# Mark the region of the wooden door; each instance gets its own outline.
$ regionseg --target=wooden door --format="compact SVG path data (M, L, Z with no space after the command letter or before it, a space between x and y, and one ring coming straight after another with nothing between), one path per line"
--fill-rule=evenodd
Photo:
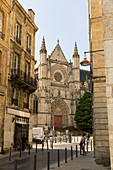
M60 128L62 128L62 116L55 116L54 119L54 126Z

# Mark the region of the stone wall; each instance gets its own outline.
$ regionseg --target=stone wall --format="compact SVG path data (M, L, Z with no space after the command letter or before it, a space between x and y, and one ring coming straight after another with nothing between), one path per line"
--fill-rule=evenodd
M91 69L92 73L91 77L92 81L93 103L93 111L94 131L94 141L95 145L94 146L95 156L96 162L100 164L109 165L110 161L109 160L109 143L108 124L107 108L106 89L106 83L105 68L105 64L104 51L99 51L101 52L92 52L91 55ZM89 33L90 47L90 51L103 50L104 50L103 41L103 34L102 15L102 0L90 0L89 3Z
M104 41L105 59L106 78L106 82L107 100L107 107L108 117L109 137L110 153L111 169L113 169L113 1L109 0L103 0L103 9L102 7L103 11L103 29Z

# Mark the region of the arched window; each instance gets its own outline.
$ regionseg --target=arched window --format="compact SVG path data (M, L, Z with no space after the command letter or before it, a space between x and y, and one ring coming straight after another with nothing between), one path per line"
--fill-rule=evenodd
M0 36L2 32L3 22L3 14L0 10Z

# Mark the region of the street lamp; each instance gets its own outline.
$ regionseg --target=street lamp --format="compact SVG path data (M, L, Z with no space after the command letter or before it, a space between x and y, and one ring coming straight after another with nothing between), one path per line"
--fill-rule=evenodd
M91 85L92 83L92 73L91 75L92 65L92 53L96 53L100 55L103 55L99 53L105 50L101 49L103 50L101 50L97 50L84 52L84 59L81 63L80 61L81 66L89 66L90 64L90 68L91 80ZM90 53L91 55L91 60L89 61L87 60L86 55L88 53ZM91 86L91 91L93 94L93 89ZM92 120L93 118L93 109L92 111ZM92 106L93 104L93 96L92 98ZM93 128L95 126L92 126L92 130Z
M97 54L101 55L99 52L105 51L103 49L101 50L97 50L84 52L84 59L80 64L83 66L87 66L91 65L91 62L87 60L86 55L88 53L99 53Z

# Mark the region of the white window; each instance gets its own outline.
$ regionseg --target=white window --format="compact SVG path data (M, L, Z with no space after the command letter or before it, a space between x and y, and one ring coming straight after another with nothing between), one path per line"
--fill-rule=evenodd
M16 38L19 39L21 38L21 26L18 24L16 24Z
M14 54L13 63L13 68L15 71L18 67L18 55L16 54Z
M30 71L30 63L26 61L25 68L25 72L29 77Z
M2 33L3 21L3 14L4 13L0 12L0 32Z
M31 37L28 33L27 35L27 50L30 49L31 49Z
M13 88L13 99L16 99L16 88Z

